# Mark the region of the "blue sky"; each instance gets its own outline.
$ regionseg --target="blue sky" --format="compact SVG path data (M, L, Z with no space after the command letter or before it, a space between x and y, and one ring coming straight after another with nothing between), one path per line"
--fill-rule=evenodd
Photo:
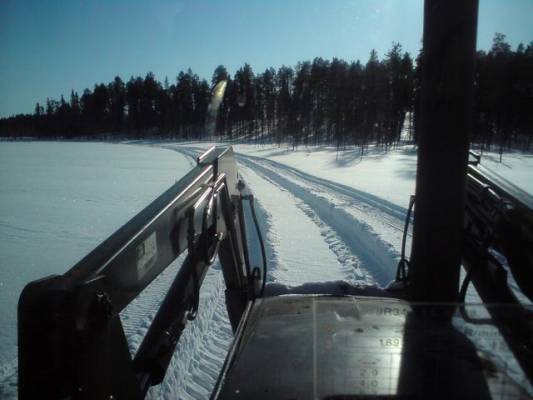
M394 40L415 56L421 44L423 0L341 0L336 1L314 0L252 0L186 1L164 0L141 1L131 0L60 1L0 0L0 117L33 111L35 102L45 102L47 96L57 99L62 94L68 97L72 88L80 93L87 87L92 89L95 83L110 82L117 74L127 81L132 75L144 75L151 70L162 81L166 75L172 83L180 70L190 69L209 80L215 67L222 63L232 73L245 62L250 63L255 71L259 72L270 66L293 65L297 62L319 56L326 58L337 57L365 62L371 49L375 48L381 57L390 47ZM494 32L503 32L514 49L519 42L527 43L533 39L533 0L480 0L478 48L489 49Z

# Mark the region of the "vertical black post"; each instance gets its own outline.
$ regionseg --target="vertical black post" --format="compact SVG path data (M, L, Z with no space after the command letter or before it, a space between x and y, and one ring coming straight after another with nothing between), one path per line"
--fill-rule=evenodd
M449 302L457 299L463 238L463 224L465 185L473 95L473 82L477 24L478 0L425 0L424 17L421 112L421 132L419 137L413 248L409 274L411 299L417 301Z

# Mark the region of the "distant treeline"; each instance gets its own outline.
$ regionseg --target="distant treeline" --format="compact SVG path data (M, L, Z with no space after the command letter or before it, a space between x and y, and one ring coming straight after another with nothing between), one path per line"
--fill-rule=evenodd
M295 146L311 144L359 145L363 147L370 142L389 147L400 140L402 130L415 139L420 103L422 53L414 61L409 53L403 52L400 44L395 43L382 60L373 49L365 65L358 61L349 63L337 58L330 61L319 58L298 63L295 67L269 68L256 75L247 63L231 77L223 65L216 67L210 83L190 71L180 72L174 84L166 80L160 84L150 72L144 77L131 77L127 83L117 76L110 84L96 84L93 90L85 89L81 96L73 90L68 100L62 96L59 100L48 99L44 105L37 103L33 115L18 115L0 120L0 135L6 137L71 138L157 137L191 139L206 139L208 135L216 135L215 139L252 139L263 142L291 143ZM526 47L520 44L514 52L502 34L496 34L490 52L478 51L475 81L475 103L472 140L483 145L531 147L533 136L533 41ZM213 129L206 129L206 115L214 84L227 79L227 88Z

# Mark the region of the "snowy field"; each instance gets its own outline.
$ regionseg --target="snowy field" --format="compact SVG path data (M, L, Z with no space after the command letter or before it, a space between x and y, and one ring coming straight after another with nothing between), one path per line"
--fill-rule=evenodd
M0 293L2 324L0 328L0 398L16 396L16 305L20 291L27 281L54 273L62 273L106 237L140 210L190 168L197 153L208 147L209 143L155 143L139 145L80 143L0 143ZM305 283L343 280L358 285L386 285L394 276L399 255L405 214L410 195L414 193L417 154L411 145L401 146L387 153L373 148L362 158L358 149L338 152L330 148L301 149L294 152L285 147L244 145L235 145L239 169L259 203L259 214L266 239L270 281L294 287ZM223 300L223 279L216 263L210 271L202 288L199 317L186 328L163 384L149 392L152 398L202 399L209 396L232 338ZM121 314L132 352L137 348L153 316L153 312L179 266L175 262ZM505 156L500 165L496 154L487 154L482 163L531 193L533 189L533 156L514 153Z

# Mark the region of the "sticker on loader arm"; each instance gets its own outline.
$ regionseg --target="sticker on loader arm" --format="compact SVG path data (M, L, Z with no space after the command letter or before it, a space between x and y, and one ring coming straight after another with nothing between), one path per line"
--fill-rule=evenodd
M156 232L154 232L137 247L137 276L138 280L142 280L147 273L153 266L156 262L157 258L157 245Z

